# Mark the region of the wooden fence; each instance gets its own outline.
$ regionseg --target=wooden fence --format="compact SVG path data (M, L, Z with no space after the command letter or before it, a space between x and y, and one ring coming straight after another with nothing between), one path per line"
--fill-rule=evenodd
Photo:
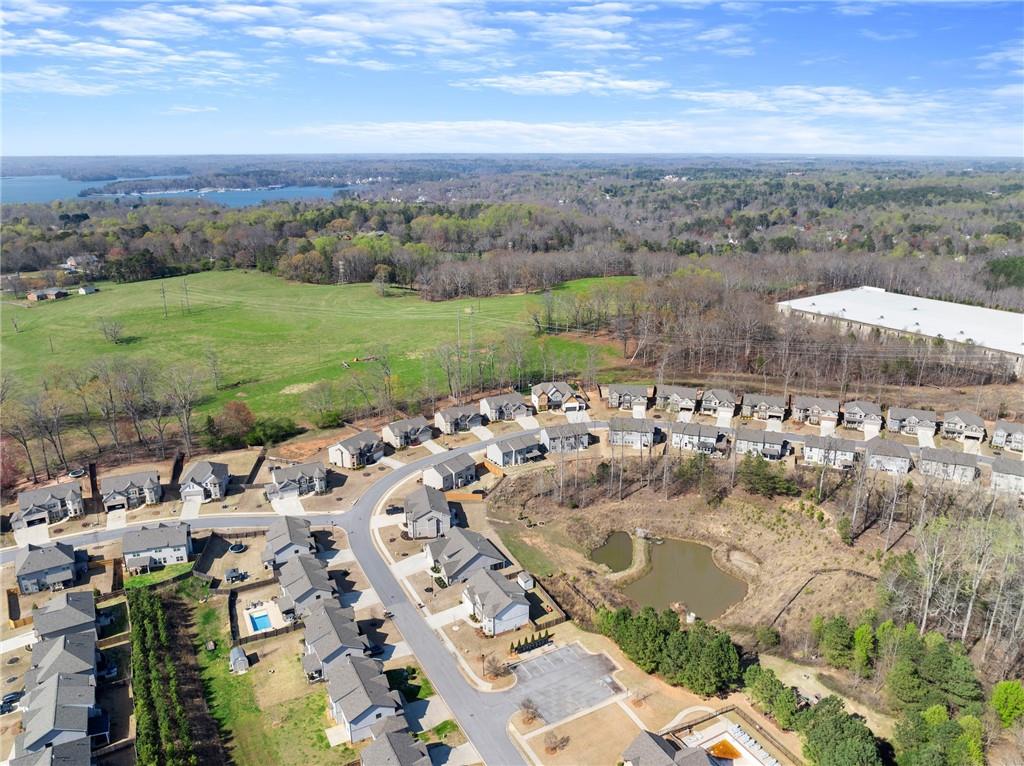
M662 736L673 736L680 740L682 739L682 732L691 731L696 727L726 714L732 714L740 718L747 727L754 731L749 732L756 739L764 740L772 747L793 763L798 765L804 763L803 759L793 753L764 728L761 724L740 708L734 705L728 705L713 712L661 732Z
M293 632L304 628L302 622L297 620L283 627L247 636L237 638L232 641L233 646L240 646L267 639Z

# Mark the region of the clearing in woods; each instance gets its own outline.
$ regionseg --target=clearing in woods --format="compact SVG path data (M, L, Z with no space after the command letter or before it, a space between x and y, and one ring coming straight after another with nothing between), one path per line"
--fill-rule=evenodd
M549 358L564 359L570 367L583 368L587 347L583 342L555 336L533 339L530 312L541 308L542 297L533 293L428 303L409 290L393 289L382 298L370 284L322 285L292 283L264 273L234 270L124 284L101 282L97 293L45 304L5 303L4 313L17 321L3 323L0 342L6 368L24 388L35 386L50 370L84 368L100 357L115 355L155 359L166 365L189 361L206 368L208 351L217 353L224 388L203 403L202 410L218 409L225 401L241 398L259 415L280 414L302 419L302 392L319 380L342 381L360 368L376 375L377 366L353 360L379 354L387 346L399 395L417 393L428 373L436 391L444 390L444 377L433 351L445 344L455 345L459 328L465 355L471 335L477 353L501 352L499 341L518 331L525 337L526 348L536 355L539 342L544 344ZM572 294L628 278L578 280L554 288L555 294ZM98 326L101 320L122 324L124 340L116 345L106 340ZM613 348L600 362L616 359Z

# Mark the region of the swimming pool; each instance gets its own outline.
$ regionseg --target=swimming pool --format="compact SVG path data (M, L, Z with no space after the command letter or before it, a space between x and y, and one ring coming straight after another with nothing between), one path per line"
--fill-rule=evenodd
M248 616L254 632L260 632L272 629L271 628L271 622L268 612L250 613Z

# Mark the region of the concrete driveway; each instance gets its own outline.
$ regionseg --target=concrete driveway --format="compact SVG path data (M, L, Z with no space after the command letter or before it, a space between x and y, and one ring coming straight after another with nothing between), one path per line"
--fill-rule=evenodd
M127 525L127 517L125 509L107 512L106 525L106 529L111 530L124 529ZM186 518L183 511L182 517Z
M275 512L280 515L291 516L299 516L304 515L306 511L298 497L288 497L286 498L278 498L271 500L271 505Z
M524 430L533 430L541 427L535 416L530 416L526 416L516 417L515 422Z
M836 426L836 422L832 420L824 420L820 422L820 434L823 438L831 435L835 432Z
M774 419L769 419L766 423L766 432L775 432L777 433L782 432L782 421Z
M50 538L48 526L45 523L32 526L16 530L13 532L15 540L18 546L25 546L29 544L38 545L49 542ZM124 511L119 512L124 516Z
M196 499L188 499L182 501L180 517L183 519L191 519L198 518L200 514L200 509L202 504L200 500Z
M399 460L393 457L388 456L382 458L379 462L382 464L394 469L402 468L405 464Z
M342 606L349 607L356 609L361 609L376 605L381 604L381 600L372 588L361 590L343 592L339 597Z
M590 708L623 691L611 674L618 668L606 654L590 654L578 644L573 644L523 662L514 669L518 682L510 691L518 705L523 699L531 698L536 704L541 716L547 724L555 723L580 711Z
M470 429L470 432L480 440L483 441L493 440L496 436L486 426L475 426Z
M429 626L436 630L444 627L461 619L468 618L470 610L461 600L458 604L443 611L426 615L426 621Z
M684 410L678 411L676 422L687 423L691 422L693 417L692 411Z
M397 561L391 568L396 577L404 578L428 568L426 553L422 552Z
M432 439L422 442L423 446L427 448L432 454L440 454L448 451L445 447L436 442L436 441Z
M733 416L731 412L720 411L716 416L716 425L719 427L730 427Z
M933 448L935 447L934 434L921 431L917 431L917 436L919 447L928 447Z
M966 454L980 455L980 441L975 439L966 439L962 442L963 448L963 452Z
M590 422L591 420L590 414L585 409L580 411L573 411L565 412L566 419L570 423L581 423Z
M417 700L403 705L403 710L411 731L418 732L433 728L444 721L452 718L451 711L439 696L435 695L425 700Z
M866 424L864 426L864 436L865 442L878 436L879 436L880 430L880 426L877 424Z

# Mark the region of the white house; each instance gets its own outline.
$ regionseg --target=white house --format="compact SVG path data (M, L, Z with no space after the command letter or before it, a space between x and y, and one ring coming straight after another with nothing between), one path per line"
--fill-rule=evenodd
M1013 451L1021 452L1024 451L1024 423L1018 423L1000 419L996 423L993 431L991 443L993 447L998 447Z
M883 418L880 406L873 402L862 400L855 400L844 403L842 410L842 416L845 425L856 430L864 431L867 426L875 427L880 430L883 424Z
M501 467L516 466L542 458L541 446L537 438L532 436L523 435L505 438L488 446L485 453L488 460Z
M977 455L959 452L948 449L940 449L924 447L921 451L917 467L922 474L931 477L961 483L968 483L974 481L978 471L977 466Z
M605 387L605 391L610 407L625 410L632 410L639 407L646 410L648 402L649 392L648 386L639 384L610 384Z
M431 424L421 415L392 422L383 427L381 434L382 440L397 450L416 445L429 440L432 436Z
M834 398L815 397L802 395L795 395L792 400L791 408L793 419L798 422L805 422L815 426L825 422L838 423L841 408L839 400Z
M830 436L825 437L814 435L807 435L804 439L803 458L805 463L843 469L854 466L859 457L858 448L858 443L851 440Z
M559 425L545 427L540 433L540 441L548 452L569 452L582 450L587 448L591 441L591 435L587 423L568 423Z
M693 413L699 408L700 396L696 388L672 385L657 385L655 404L656 409L665 410L670 412Z
M380 436L372 431L365 431L342 440L328 448L328 459L334 465L350 469L359 469L375 463L384 457L384 443Z
M446 534L452 525L452 513L444 494L439 490L429 486L420 486L413 490L403 501L405 525L411 539L433 539Z
M486 397L480 400L480 413L490 421L500 421L513 420L518 417L533 415L533 409L523 396L517 393L508 394Z
M225 497L229 481L229 468L226 464L203 460L193 465L180 481L180 496L183 501L197 499L204 503Z
M189 525L182 522L172 522L125 530L122 540L124 563L126 569L137 572L188 561L192 554L192 541Z
M670 440L670 446L675 449L701 452L708 455L714 455L724 434L718 427L691 422L687 423L681 422L676 422L671 425Z
M423 470L423 485L442 491L450 491L474 483L477 478L477 470L475 460L467 454L461 452Z
M328 683L329 712L334 720L344 727L347 741L356 742L375 737L385 719L398 715L401 711L401 699L398 692L390 689L381 662L368 658L349 654L329 664L325 673Z
M266 569L277 569L292 557L302 554L315 554L317 548L311 529L311 523L308 519L292 515L274 517L267 530L266 541L261 558Z
M1024 461L1004 456L994 459L992 466L992 490L998 493L1019 496L1024 498Z
M865 444L868 467L874 470L878 470L892 473L905 474L909 472L912 464L911 456L907 447L899 442L883 439L879 437L874 437Z
M40 545L29 544L18 549L15 555L15 575L20 593L31 594L46 590L60 590L74 585L77 578L86 573L88 556L85 551L78 551L71 545L59 541Z
M980 443L985 440L986 428L984 420L976 414L965 410L957 410L945 413L942 420L941 433L945 438L958 440L962 442L969 441Z
M934 434L939 421L937 414L933 411L899 407L890 407L886 419L886 427L890 432L914 435L919 432Z
M464 431L468 431L483 424L483 416L480 412L479 407L475 405L466 405L464 406L455 406L442 409L436 412L434 418L434 425L442 434L449 435Z
M479 622L484 633L489 637L516 630L529 623L529 602L524 591L515 580L510 580L494 570L478 569L468 578L462 599Z
M478 533L461 527L453 527L446 536L424 546L429 566L449 584L464 581L477 569L501 569L507 565L508 561L491 542Z
M716 416L721 412L727 412L731 417L735 412L737 401L736 396L731 391L724 389L710 389L703 392L701 400L700 411L703 413Z
M609 444L625 446L637 449L648 448L655 443L657 430L653 421L645 418L611 418L608 425L609 435Z
M788 442L785 436L781 433L749 428L738 428L736 434L734 446L739 455L756 454L768 460L778 460L786 456L788 449Z
M765 421L784 421L788 409L788 402L787 397L783 396L760 394L745 394L743 398L741 412L743 416Z

